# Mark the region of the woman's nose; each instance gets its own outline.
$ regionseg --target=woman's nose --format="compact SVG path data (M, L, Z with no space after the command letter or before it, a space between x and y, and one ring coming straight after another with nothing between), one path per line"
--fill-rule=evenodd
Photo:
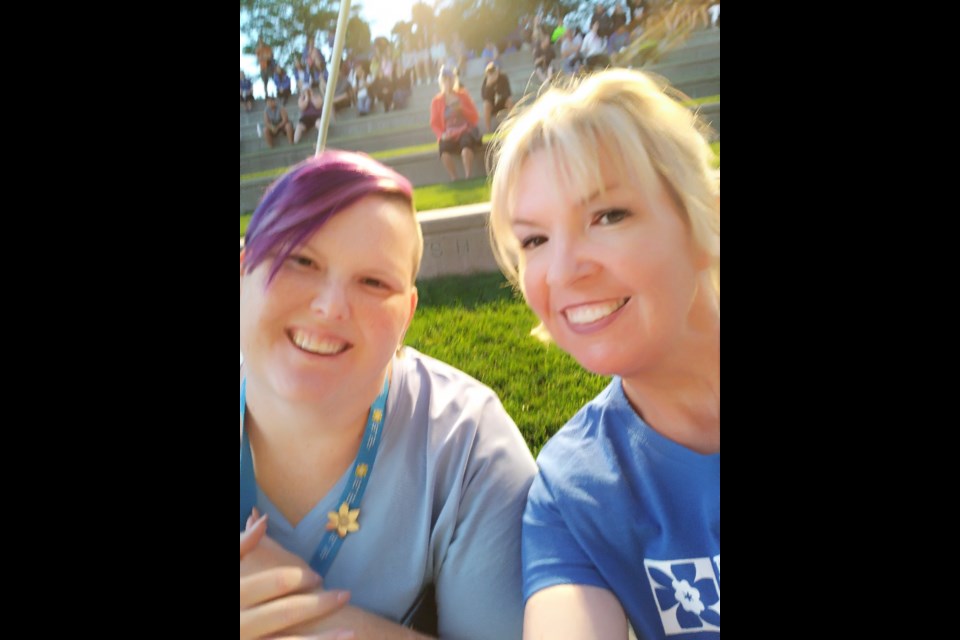
M349 307L344 286L327 278L319 284L311 302L311 310L327 319L338 320L346 318L349 314Z

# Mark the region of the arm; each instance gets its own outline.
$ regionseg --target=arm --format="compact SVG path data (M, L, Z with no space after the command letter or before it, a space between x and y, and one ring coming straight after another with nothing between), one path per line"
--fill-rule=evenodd
M617 598L609 591L593 587L567 585L549 588L534 595L527 604L525 612L524 640L561 640L602 640L625 639L629 636L626 616Z
M453 469L446 491L444 510L455 513L453 529L441 533L451 537L439 563L440 571L435 579L440 637L497 640L521 637L523 622L523 600L520 544L522 516L528 490L536 470L536 465L518 430L496 397L489 394L479 409L466 403L456 406L459 416L474 416L472 438L462 433L464 425L458 425L457 450L451 456L465 461L447 467Z
M443 113L443 103L444 99L442 94L435 97L431 104L431 112L430 125L437 137L438 141L442 139L445 128Z
M281 121L278 128L279 130L283 130L289 122L288 114L285 108L281 108Z
M482 81L481 92L481 101L493 101L493 88L489 86L486 75Z
M523 543L524 587L527 598L524 628L524 639L555 638L562 640L584 639L627 640L627 620L622 605L606 584L589 553L584 549L582 538L577 535L581 526L591 529L595 525L579 520L579 512L568 510L569 494L549 481L552 473L557 472L567 477L566 469L556 470L544 460L545 454L541 453L539 474L530 490L523 519ZM573 491L575 501L583 492L579 487Z

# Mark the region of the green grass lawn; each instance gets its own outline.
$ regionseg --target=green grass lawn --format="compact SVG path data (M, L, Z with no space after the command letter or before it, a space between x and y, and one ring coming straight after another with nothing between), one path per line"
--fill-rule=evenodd
M609 380L586 372L570 357L554 346L547 347L528 335L537 321L522 299L514 293L500 273L473 276L446 277L418 283L421 301L406 341L409 346L461 369L493 389L518 425L533 454L537 455L545 442L585 404L607 386Z

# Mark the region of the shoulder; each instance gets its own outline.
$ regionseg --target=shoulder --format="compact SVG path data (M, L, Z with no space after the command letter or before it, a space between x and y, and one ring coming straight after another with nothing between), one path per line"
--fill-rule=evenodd
M404 378L405 385L421 399L429 401L434 410L450 408L457 410L473 405L492 403L500 405L499 398L492 389L461 370L409 347L405 347L402 354L396 361Z
M445 460L454 466L472 465L478 460L494 458L510 461L533 473L536 468L528 446L495 392L487 386L459 369L407 347L396 362L401 375L397 385L400 417L408 423L426 423L426 435L430 457L438 461Z
M625 432L633 414L622 395L619 380L614 380L606 389L584 407L544 446L537 460L543 481L553 494L554 487L571 487L595 482L598 477L609 476L617 466L622 444L615 436ZM615 483L617 478L611 476Z

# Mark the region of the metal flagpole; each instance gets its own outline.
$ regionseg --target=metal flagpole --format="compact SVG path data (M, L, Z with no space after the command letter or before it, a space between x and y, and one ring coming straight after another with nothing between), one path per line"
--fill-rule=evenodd
M323 110L321 116L316 149L317 156L325 149L329 124L333 113L333 105L348 22L351 0L341 0L340 10L331 61L328 65L328 80L325 94Z

